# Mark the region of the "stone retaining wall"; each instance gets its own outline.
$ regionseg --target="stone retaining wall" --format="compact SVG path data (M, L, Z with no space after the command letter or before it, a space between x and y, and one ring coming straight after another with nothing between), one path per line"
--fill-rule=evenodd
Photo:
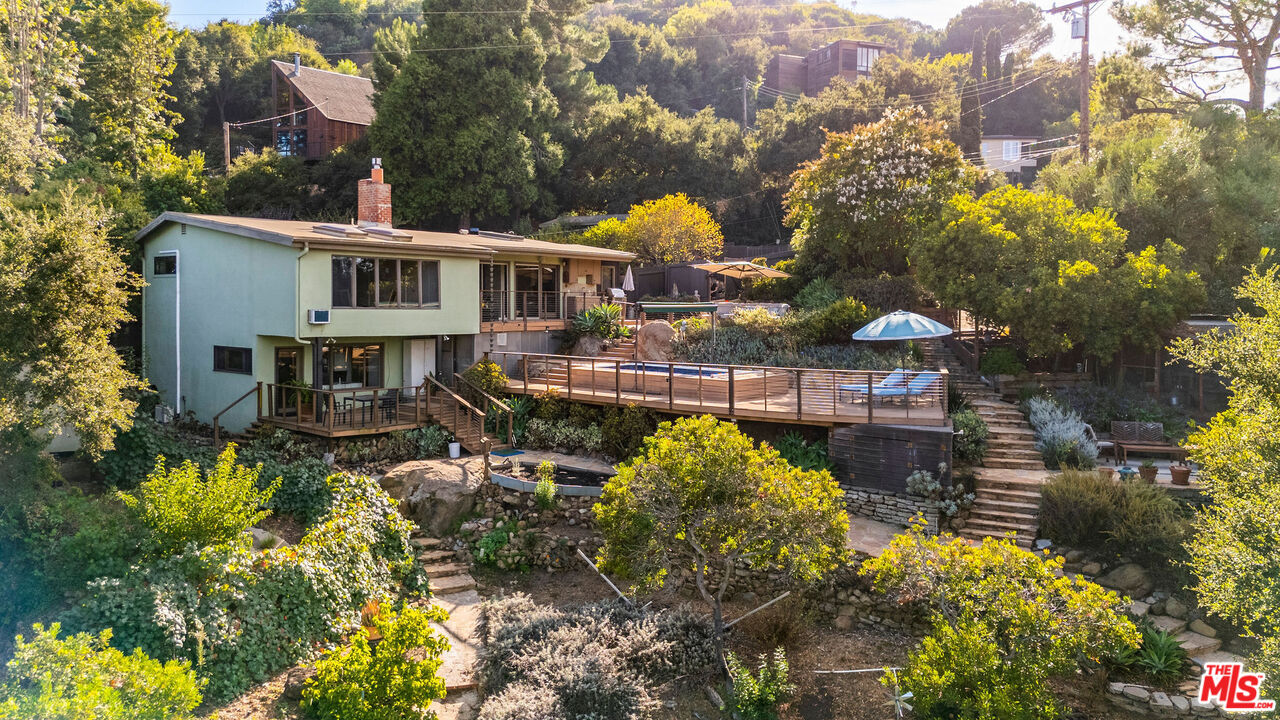
M926 530L928 534L936 534L938 526L938 511L934 504L925 498L849 485L841 483L841 487L844 492L846 507L850 513L884 522L907 526L911 524L911 519L915 517L923 517L928 523Z
M1195 693L1185 694L1170 694L1145 686L1120 682L1110 682L1107 688L1107 697L1109 701L1139 716L1146 717L1172 718L1192 716L1203 717L1207 716L1226 717L1232 716L1214 705L1200 702Z

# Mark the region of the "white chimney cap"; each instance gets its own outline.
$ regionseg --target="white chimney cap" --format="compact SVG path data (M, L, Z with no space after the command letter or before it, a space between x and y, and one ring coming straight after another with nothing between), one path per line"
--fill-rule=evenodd
M372 160L372 168L382 168L382 159L379 157L373 157Z

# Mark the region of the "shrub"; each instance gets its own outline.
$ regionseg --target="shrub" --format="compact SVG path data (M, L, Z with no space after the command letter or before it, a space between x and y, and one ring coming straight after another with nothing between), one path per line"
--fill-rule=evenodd
M978 413L970 409L952 413L951 417L956 434L953 440L953 455L956 461L971 465L979 465L985 456L987 449L989 430L988 426Z
M407 608L398 615L384 611L372 620L372 632L382 639L372 646L368 627L352 635L350 644L327 655L316 664L316 673L303 690L302 706L313 716L327 720L398 720L434 717L428 710L432 702L445 697L445 683L438 673L442 663L441 657L449 647L449 641L431 626L431 622L444 622L447 618L445 611L435 605L423 609Z
M744 330L756 336L764 336L779 331L783 325L783 318L762 307L737 309L727 321L727 324Z
M132 488L154 468L158 457L164 456L170 464L180 465L188 459L204 465L214 459L208 448L196 448L181 440L172 429L158 424L149 417L137 414L133 421L133 426L127 431L117 434L114 449L104 453L94 465L110 486L127 489Z
M471 385L483 392L496 397L505 393L507 385L509 379L498 364L489 360L481 360L463 372L462 377ZM464 397L468 395L469 389L465 387L461 389ZM469 401L475 402L478 397L467 397Z
M623 323L623 312L621 306L613 303L605 303L585 310L577 314L572 321L572 333L578 336L589 336L605 339L611 339L628 336L630 332Z
M590 425L586 427L577 427L566 420L551 422L539 419L533 419L528 424L524 440L524 446L529 448L555 450L568 454L595 453L600 451L602 444L602 436L600 426Z
M1188 654L1179 641L1167 632L1148 626L1143 629L1142 643L1136 655L1135 667L1158 682L1172 682L1180 679L1187 665Z
M913 275L893 276L882 272L878 277L845 279L844 284L844 294L857 299L872 308L878 308L885 311L900 309L919 307L922 295L921 288Z
M309 442L300 440L296 434L279 428L274 428L259 435L239 452L239 463L247 467L261 465L258 474L258 488L265 491L278 477L280 484L266 505L271 511L290 515L308 525L326 513L332 500L326 481L331 469L319 456L319 449Z
M795 686L788 681L789 667L784 650L779 646L775 650L771 661L765 654L760 654L757 673L753 674L731 651L726 658L729 674L732 680L732 691L729 702L735 714L743 720L778 720L777 706L784 701L795 691Z
M1176 561L1185 556L1183 546L1191 533L1190 523L1181 504L1163 488L1136 481L1115 482L1102 477L1098 473L1065 471L1041 486L1040 533L1060 544L1112 555L1128 557L1151 567L1170 571L1181 567Z
M537 419L549 422L553 422L568 419L571 403L566 399L560 396L558 390L552 388L535 396L533 409L531 414L533 419Z
M1044 397L1032 397L1027 403L1029 421L1037 435L1036 446L1046 466L1051 469L1071 468L1080 469L1091 469L1096 465L1098 450L1096 444L1089 438L1084 423L1074 411L1062 407L1051 399Z
M1052 394L1059 403L1074 410L1086 422L1099 431L1106 431L1114 420L1131 420L1163 423L1166 440L1181 442L1187 436L1189 416L1180 409L1160 402L1139 387L1126 385L1108 386L1089 384L1057 389Z
M656 430L658 423L657 414L652 410L638 406L633 402L621 407L610 407L605 412L601 427L602 444L601 448L605 455L621 461L633 457L640 451L644 438L650 435Z
M186 461L180 467L168 470L163 457L157 459L155 469L133 494L119 492L120 499L132 510L148 535L148 543L154 553L163 554L177 553L191 543L203 547L231 542L270 513L261 509L270 499L281 483L278 479L261 492L257 486L258 470L237 465L235 446L233 442L219 455L215 467L202 480L200 468L192 461Z
M479 629L482 640L478 676L487 699L478 716L483 720L540 720L548 717L569 720L643 720L657 705L654 688L680 677L704 676L717 660L708 623L685 609L649 611L614 602L564 609L538 605L522 594L484 603Z
M949 410L953 415L960 412L971 409L971 403L969 399L960 388L959 384L952 377L948 377L947 384L947 406Z
M447 454L447 449L454 436L442 425L430 425L405 431L392 432L388 438L388 455L398 460L419 460L443 457Z
M841 299L841 294L838 288L827 278L819 277L806 284L802 290L795 295L794 304L802 309L809 310L824 308Z
M185 720L193 717L193 710L201 701L200 684L186 661L161 662L150 658L137 648L127 655L109 645L111 630L103 630L97 637L82 633L59 639L60 625L54 622L47 630L40 624L33 626L34 635L28 643L22 635L16 636L13 657L8 663L0 709L0 720Z
M984 375L1018 375L1026 371L1026 367L1014 349L1002 346L988 348L983 354L980 361L980 372Z
M87 599L71 614L78 627L89 629L114 628L113 645L125 648L139 647L153 657L190 659L197 674L209 680L208 695L214 701L224 700L309 655L319 643L332 642L359 626L360 608L373 599L386 603L426 587L409 539L412 524L400 516L397 506L373 480L361 476L333 475L328 480L334 502L328 514L308 530L298 545L256 552L241 544L197 548L189 545L181 552L132 569L121 578L100 578L89 583Z
M535 489L535 500L539 508L543 510L551 510L558 505L557 488L554 477L556 469L554 463L548 460L544 460L538 465L537 472L538 479Z
M499 552L505 548L510 542L512 537L511 529L507 525L499 524L481 537L477 544L475 557L478 564L489 566L496 565Z
M835 471L836 465L829 459L827 442L821 440L810 443L803 438L798 432L788 431L781 436L775 445L775 449L789 464L807 471L814 470L822 470Z
M796 345L802 347L812 345L837 344L849 344L855 331L879 315L869 310L865 304L853 298L841 298L819 309L799 312L788 316L785 330Z
M886 686L896 680L914 694L915 713L924 718L1051 718L1062 714L1048 686L1051 678L1073 675L1083 661L1097 662L1139 642L1138 632L1124 614L1125 603L1114 594L1081 578L1059 577L1063 561L1019 549L1010 538L988 538L975 547L963 539L925 536L918 527L894 538L886 552L865 562L860 572L873 578L873 588L898 600L932 609L932 628L899 677L883 676Z

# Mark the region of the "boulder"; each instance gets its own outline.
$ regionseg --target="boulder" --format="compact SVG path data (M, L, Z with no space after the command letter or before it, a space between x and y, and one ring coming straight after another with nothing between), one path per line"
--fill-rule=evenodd
M649 361L666 362L671 360L672 355L671 346L676 333L675 329L668 323L664 321L653 321L642 326L636 334L636 356L641 361Z
M608 341L594 336L584 335L579 337L571 351L572 355L580 357L598 357L608 348Z
M1210 638L1216 638L1218 633L1216 629L1209 625L1201 619L1195 619L1187 626L1191 631Z
M473 513L479 501L478 490L485 481L482 457L407 462L390 469L378 482L391 497L400 502L402 513L414 521L429 535L438 536L448 533L463 518Z
M1152 591L1153 583L1145 569L1135 563L1127 563L1116 567L1096 579L1098 584L1111 589L1121 591L1131 597L1143 597Z
M288 545L283 539L271 532L255 527L250 527L249 530L253 537L253 549L260 550L272 549Z
M1183 619L1187 618L1188 610L1187 606L1175 597L1170 597L1165 603L1165 614L1176 618Z
M308 667L294 667L286 673L283 690L283 696L288 699L297 701L301 699L303 690L306 684L315 674L315 669Z

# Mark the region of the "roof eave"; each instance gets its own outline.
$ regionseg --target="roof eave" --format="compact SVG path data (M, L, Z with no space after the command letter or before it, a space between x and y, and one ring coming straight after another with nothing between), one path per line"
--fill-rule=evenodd
M168 222L174 222L256 239L283 245L292 245L294 241L293 236L209 219L178 212L166 211L155 218L134 235L134 240L142 245L155 229Z

